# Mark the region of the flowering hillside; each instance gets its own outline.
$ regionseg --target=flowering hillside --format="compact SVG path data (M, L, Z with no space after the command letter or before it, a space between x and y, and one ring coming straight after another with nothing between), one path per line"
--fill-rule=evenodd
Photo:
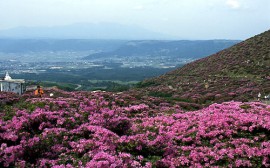
M46 90L46 94L53 93L53 97L45 96L41 98L34 97L31 93L27 93L20 97L11 93L0 92L0 167L40 167L69 168L73 167L100 168L123 168L154 167L158 168L189 167L270 167L270 106L254 100L260 92L262 98L270 93L270 56L270 30L216 54L194 62L174 71L159 77L141 82L137 88L123 93L97 92L66 92L59 90Z
M203 104L210 104L214 102L220 102L232 100L247 101L256 99L258 94L260 93L264 96L270 94L270 30L246 40L229 48L212 55L188 64L180 68L159 77L143 81L138 87L143 88L136 91L146 95L161 95L165 93L170 96L164 97L187 99L192 102Z
M0 101L0 167L52 167L59 168L70 167L111 168L134 167L210 167L270 167L270 106L257 102L244 103L231 101L220 104L214 104L197 111L184 111L181 105L164 103L154 96L147 99L139 99L124 93L115 94L106 92L65 92L58 90L54 91L57 96L53 97L34 98L27 94L22 97L15 98L10 94L1 92Z

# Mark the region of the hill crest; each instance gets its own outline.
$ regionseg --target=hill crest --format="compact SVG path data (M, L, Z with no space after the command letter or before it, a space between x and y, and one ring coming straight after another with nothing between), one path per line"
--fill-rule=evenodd
M149 95L165 93L171 95L168 97L177 98L184 98L190 101L205 104L230 100L236 100L245 101L257 99L258 92L264 95L270 94L270 30L269 30L261 34L255 36L231 47L209 56L193 62L159 77L143 81L139 86L143 88L141 92Z

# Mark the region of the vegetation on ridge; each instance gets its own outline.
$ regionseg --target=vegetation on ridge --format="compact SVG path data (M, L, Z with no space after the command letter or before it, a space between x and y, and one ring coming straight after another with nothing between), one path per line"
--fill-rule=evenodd
M139 87L142 87L141 93L161 92L166 93L171 93L173 97L189 98L195 102L202 104L206 103L207 104L215 102L222 102L228 100L234 100L245 101L257 99L258 92L264 95L270 94L270 30L263 33L210 56L193 62L159 77L146 80L140 83Z

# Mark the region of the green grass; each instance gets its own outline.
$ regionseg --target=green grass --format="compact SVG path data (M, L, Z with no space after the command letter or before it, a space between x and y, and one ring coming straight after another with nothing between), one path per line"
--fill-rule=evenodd
M140 81L127 81L113 80L88 80L89 82L95 84L105 82L111 82L123 85L133 85L138 83Z
M75 91L75 88L79 87L77 86L79 85L68 83L55 82L49 81L36 82L34 81L29 81L28 80L27 85L40 85L44 87L53 87L55 86L60 89L67 91Z

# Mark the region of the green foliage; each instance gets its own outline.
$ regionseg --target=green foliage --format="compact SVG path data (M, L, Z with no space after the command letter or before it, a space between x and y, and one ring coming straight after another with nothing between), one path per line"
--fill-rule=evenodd
M263 157L253 157L248 159L250 160L250 161L252 165L253 165L259 168L260 167L265 167L265 165L262 165L263 161Z
M167 100L170 102L174 102L175 101L180 102L184 102L191 103L192 101L190 99L177 97L166 97L166 101Z
M37 108L43 108L45 107L45 103L43 102L36 102L34 103L26 102L25 99L21 98L19 101L11 103L12 104L1 105L0 113L3 113L3 117L2 117L4 121L11 120L16 114L16 109L22 110L26 110L30 113L34 111Z
M159 84L154 81L141 81L143 82L139 82L136 86L138 88L143 88L153 86L158 86Z
M211 139L210 138L206 138L202 137L201 140L201 144L202 146L213 147L213 146L210 142Z
M45 102L37 102L33 103L27 102L26 101L22 99L23 100L21 100L17 103L13 105L15 107L21 110L27 110L28 112L32 112L37 108L44 108L46 104Z
M240 106L240 108L245 109L250 109L252 107L248 104L244 104Z
M226 156L222 157L224 158L218 160L215 164L216 166L221 167L219 166L224 167L229 167L230 161L230 159Z
M112 83L110 86L109 84L105 90L107 91L118 92L126 91L131 88L130 87L129 85L123 85L115 83Z
M164 149L163 151L162 147L148 146L143 145L145 144L140 144L137 142L129 142L127 143L122 143L117 146L117 151L120 152L126 152L132 154L133 156L137 156L142 155L146 161L156 162L160 157L161 159L164 153ZM141 150L137 149L138 146L142 145L140 146L142 146Z
M148 163L146 162L151 162L152 163L154 168L156 167L156 162L162 159L162 157L160 156L153 155L151 156L150 156L146 158L143 159L143 164Z
M131 125L130 121L126 120L124 120L120 122L114 127L109 126L109 129L113 132L120 136L125 135L127 135L128 134L130 130L129 130L131 126Z
M38 158L44 156L42 155L46 155L46 152L49 152L51 147L55 145L55 144L63 141L63 136L66 134L60 133L59 135L53 134L48 134L48 136L47 137L43 139L42 136L40 136L41 140L36 143L32 146L31 147L27 147L24 152L24 157L22 158L30 163L35 163ZM62 151L58 151L60 152L58 153L55 153L54 157L57 158L60 153Z
M10 120L14 117L12 116L15 116L16 112L12 107L13 106L6 105L2 107L1 113L5 113L4 114L2 118L4 121Z
M149 96L158 97L160 97L165 98L172 97L172 93L158 92L151 92L150 91Z
M78 84L83 86L79 90L94 90L98 88L103 88L104 90L108 89L108 91L123 91L134 85L134 81L141 81L145 79L163 74L173 69L174 68L162 68L144 67L128 68L116 67L112 69L106 69L103 67L94 67L96 68L81 69L55 70L47 69L47 71L43 73L38 74L13 74L14 78L22 78L27 80L31 80L33 85L39 84L46 87L56 86L61 89L68 91L72 91L79 86ZM96 80L99 82L92 82Z
M237 134L233 134L233 138L247 138L253 140L253 139L255 136L260 137L262 135L267 135L264 137L260 139L263 140L269 140L270 138L270 131L264 128L255 128L254 130L250 131L239 130ZM256 145L261 145L259 144L253 143Z
M62 90L69 91L75 91L75 88L79 87L75 84L69 83L58 82L44 81L39 82L33 81L27 81L27 85L40 85L44 87L56 87Z

